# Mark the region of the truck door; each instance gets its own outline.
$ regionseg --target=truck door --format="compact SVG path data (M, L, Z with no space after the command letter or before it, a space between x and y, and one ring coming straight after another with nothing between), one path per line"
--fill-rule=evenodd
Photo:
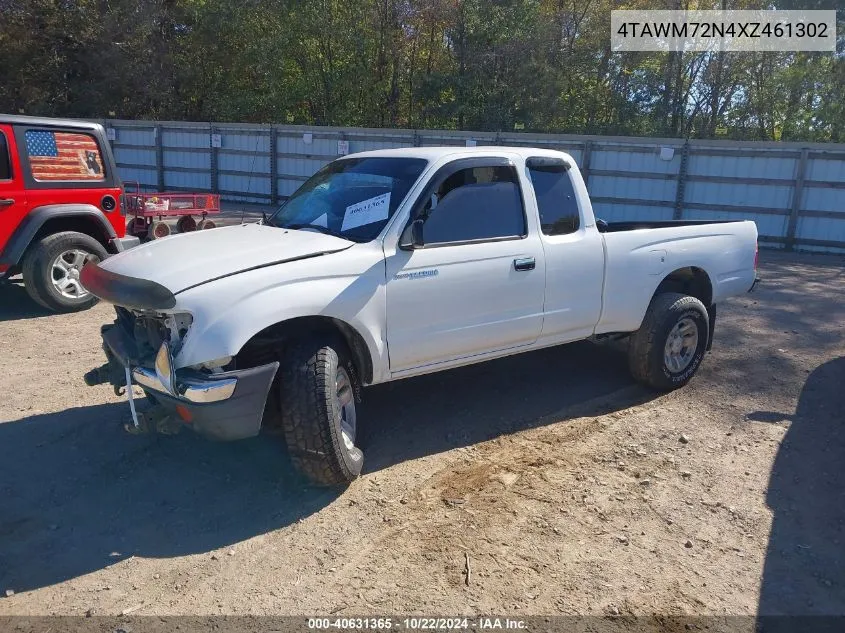
M3 261L2 253L9 239L27 212L27 201L16 150L12 127L7 125L0 125L0 276L5 272L4 266L8 266L8 262Z
M411 219L421 223L422 246L404 250L400 248L386 258L386 297L387 337L391 372L395 373L433 364L530 344L537 340L542 327L545 276L542 246L536 233L528 230L525 207L516 169L508 159L491 157L465 159L452 162L437 172L412 209Z
M544 342L564 342L584 338L592 334L601 314L604 272L604 251L601 234L597 231L591 214L585 214L579 205L579 189L583 197L587 195L579 175L561 159L546 157L527 158L528 172L539 213L540 231L546 262L545 314L542 335ZM579 187L574 187L573 176L578 177Z

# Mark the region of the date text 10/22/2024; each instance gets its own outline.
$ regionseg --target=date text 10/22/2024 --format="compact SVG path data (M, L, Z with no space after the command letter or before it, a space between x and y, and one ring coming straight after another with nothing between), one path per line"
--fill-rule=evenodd
M307 622L308 629L313 630L428 630L437 631L460 630L524 630L526 626L525 620L496 617L485 617L471 618L463 617L445 618L439 617L383 618L370 617L372 618L309 618Z

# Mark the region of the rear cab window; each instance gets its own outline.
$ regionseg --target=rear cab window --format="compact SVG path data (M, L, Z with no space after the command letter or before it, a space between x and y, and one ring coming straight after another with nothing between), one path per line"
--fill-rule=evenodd
M32 179L37 182L100 182L106 179L103 159L97 142L94 136L84 133L37 129L27 129L24 134L25 146L24 150L29 164Z
M5 133L0 129L0 181L12 180L13 173L12 175L11 158L9 151L9 145Z
M576 194L569 173L568 165L560 159L548 158L529 158L527 162L528 169L537 202L542 233L549 236L564 235L577 231L580 226L580 214Z

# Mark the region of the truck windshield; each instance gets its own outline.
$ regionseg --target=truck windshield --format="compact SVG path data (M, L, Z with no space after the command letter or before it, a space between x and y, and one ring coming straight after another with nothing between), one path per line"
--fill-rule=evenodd
M281 228L315 230L358 242L370 241L377 237L406 196L426 166L427 161L413 158L372 157L340 159L326 165L305 182L266 223Z

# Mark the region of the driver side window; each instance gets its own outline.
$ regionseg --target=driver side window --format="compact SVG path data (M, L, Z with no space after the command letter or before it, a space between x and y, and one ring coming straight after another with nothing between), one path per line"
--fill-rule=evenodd
M520 238L526 234L525 215L516 170L512 165L475 167L458 170L446 178L429 197L417 217L423 220L422 234L425 245L430 246L481 240Z

